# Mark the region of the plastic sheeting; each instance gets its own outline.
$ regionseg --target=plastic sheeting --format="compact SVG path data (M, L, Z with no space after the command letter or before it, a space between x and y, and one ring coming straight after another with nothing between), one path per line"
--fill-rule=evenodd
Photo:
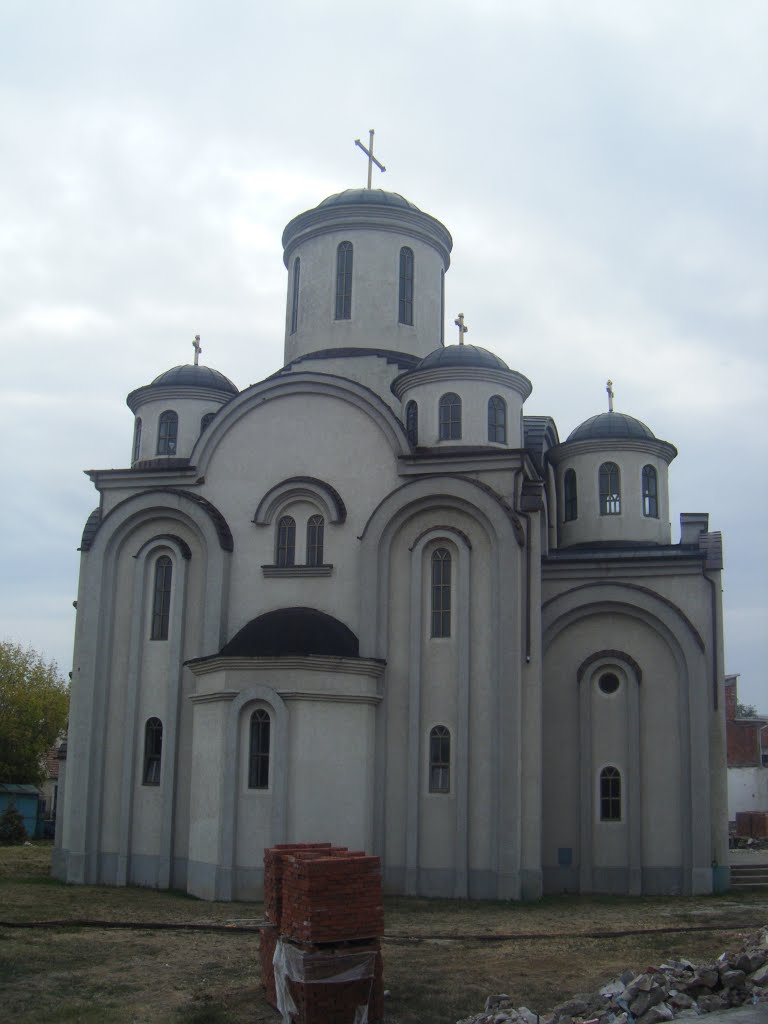
M292 1024L299 1012L288 985L289 981L307 985L319 984L326 985L341 985L369 981L365 987L366 1001L354 1007L354 1017L348 1024L368 1024L368 1002L372 991L377 953L375 949L331 953L321 952L307 952L278 939L273 958L274 975L278 1009L282 1016L283 1024Z

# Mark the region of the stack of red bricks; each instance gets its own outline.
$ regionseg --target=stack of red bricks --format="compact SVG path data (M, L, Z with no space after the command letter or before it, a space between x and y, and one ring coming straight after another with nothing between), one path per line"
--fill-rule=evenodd
M274 952L278 942L284 943L291 966L283 983L296 1010L290 1014L293 1024L353 1023L359 1007L368 1004L368 1024L383 1020L383 979L379 937L383 934L383 910L379 858L329 844L283 844L265 851L264 886L265 913L269 923L261 929L261 957L262 981L270 1004L278 1006L278 994L273 963Z
M736 812L736 834L740 837L751 837L757 839L768 838L768 812L762 811L753 811L751 812Z

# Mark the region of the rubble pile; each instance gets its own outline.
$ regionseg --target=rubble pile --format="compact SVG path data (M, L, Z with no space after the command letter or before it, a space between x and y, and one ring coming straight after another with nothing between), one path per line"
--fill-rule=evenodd
M555 1008L551 1013L539 1016L526 1007L513 1007L511 998L502 994L487 997L485 1011L457 1024L656 1024L753 1003L768 1001L768 926L761 931L748 937L737 951L723 953L716 961L697 966L687 960L670 960L657 967L648 968L641 974L626 972L594 993L581 994Z

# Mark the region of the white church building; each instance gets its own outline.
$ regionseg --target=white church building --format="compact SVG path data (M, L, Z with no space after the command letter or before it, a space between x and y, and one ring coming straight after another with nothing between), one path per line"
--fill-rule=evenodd
M444 288L453 240L443 224L398 194L370 188L344 190L291 220L283 234L287 287L284 366L241 392L225 375L197 362L168 370L127 395L135 426L125 468L89 472L100 499L83 532L70 722L53 872L69 882L174 887L207 899L260 899L264 848L283 842L328 841L381 855L386 892L461 898L532 899L549 892L705 893L728 885L721 588L722 546L705 513L682 514L679 540L672 542L667 472L677 450L638 419L615 410L598 412L561 441L553 418L524 414L532 382L488 350L464 342L463 317L445 334Z

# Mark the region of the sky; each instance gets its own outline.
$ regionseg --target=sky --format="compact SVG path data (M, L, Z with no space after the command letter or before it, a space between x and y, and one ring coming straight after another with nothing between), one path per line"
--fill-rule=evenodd
M613 379L617 410L636 416L680 450L670 472L673 542L679 540L679 512L710 511L710 528L724 531L726 671L740 674L739 697L768 714L768 356L768 5L760 0L397 0L374 6L357 1L137 0L3 0L0 10L0 399L5 497L0 510L0 636L31 645L69 671L82 525L99 498L82 470L129 465L133 422L124 397L169 367L193 361L192 336L202 335L203 359L243 388L281 367L287 278L279 239L287 220L337 191L365 185L367 162L353 142L376 128L376 154L387 169L373 184L402 194L449 227L455 243L445 289L449 322L462 310L470 330L467 341L492 350L534 382L525 413L553 415L563 440L582 420L606 408L605 381Z

